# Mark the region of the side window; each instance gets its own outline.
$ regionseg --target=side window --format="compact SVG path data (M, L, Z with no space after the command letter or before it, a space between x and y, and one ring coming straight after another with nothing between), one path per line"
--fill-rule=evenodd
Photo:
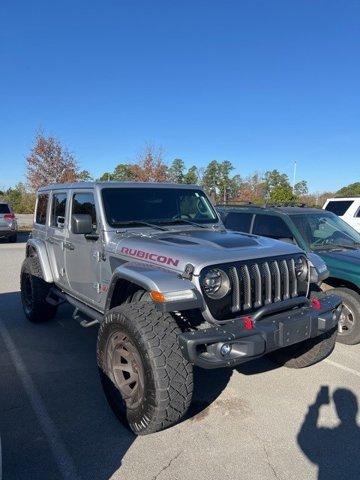
M355 216L355 217L360 218L360 208L359 208L356 215Z
M353 201L349 200L345 200L343 201L330 201L327 205L325 209L326 210L336 214L336 215L340 216L344 215L351 205L352 205Z
M94 233L97 229L97 222L95 204L94 195L91 193L76 193L73 195L72 208L72 214L86 214L91 215L92 219L93 229Z
M255 218L253 230L253 234L264 236L276 239L289 239L293 240L293 235L292 233L284 221L280 218L276 216L258 214Z
M59 228L63 228L65 221L66 210L67 194L65 193L57 193L53 195L52 199L51 220L51 226L57 227Z
M249 232L253 215L252 213L229 212L226 217L224 223L225 227L228 229L243 232Z
M37 207L36 211L35 222L36 224L45 225L46 221L46 217L48 201L48 194L39 194L38 196L37 203Z

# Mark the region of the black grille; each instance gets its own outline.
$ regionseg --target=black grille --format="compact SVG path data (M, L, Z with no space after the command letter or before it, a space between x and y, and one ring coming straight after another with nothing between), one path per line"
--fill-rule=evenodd
M219 268L223 270L228 274L230 281L231 289L227 295L221 299L211 299L203 292L210 311L216 320L225 320L243 314L250 313L265 305L278 302L301 295L307 294L307 281L302 281L297 278L295 266L297 261L301 255L297 256L292 256L261 259L244 263L238 262L230 264L210 266L203 270L202 275L214 268Z

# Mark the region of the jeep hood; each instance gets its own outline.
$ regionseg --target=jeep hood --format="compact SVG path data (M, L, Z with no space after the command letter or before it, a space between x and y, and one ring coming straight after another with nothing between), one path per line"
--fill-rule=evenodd
M126 237L118 238L112 249L115 253L124 258L154 264L182 272L189 263L195 267L194 274L199 274L202 268L208 265L270 257L295 254L303 252L297 246L268 238L228 231L215 231L208 229L193 229L185 231L152 233L147 235L141 234L126 235Z

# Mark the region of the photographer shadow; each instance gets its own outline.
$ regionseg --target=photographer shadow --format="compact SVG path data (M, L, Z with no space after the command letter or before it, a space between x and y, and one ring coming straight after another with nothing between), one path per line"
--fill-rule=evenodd
M310 406L297 438L298 443L302 451L312 463L318 466L318 480L327 480L356 479L360 479L360 428L356 421L358 410L358 403L357 398L353 392L348 389L340 388L334 392L332 397L340 423L335 428L321 427L317 426L321 406L329 404L330 400L327 386L322 386L314 403Z

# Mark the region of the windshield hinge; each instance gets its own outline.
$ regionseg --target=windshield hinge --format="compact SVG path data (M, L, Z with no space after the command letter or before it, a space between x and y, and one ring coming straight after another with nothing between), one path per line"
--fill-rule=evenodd
M179 275L179 277L185 279L192 280L194 270L194 266L190 263L185 266L185 269L183 273Z

